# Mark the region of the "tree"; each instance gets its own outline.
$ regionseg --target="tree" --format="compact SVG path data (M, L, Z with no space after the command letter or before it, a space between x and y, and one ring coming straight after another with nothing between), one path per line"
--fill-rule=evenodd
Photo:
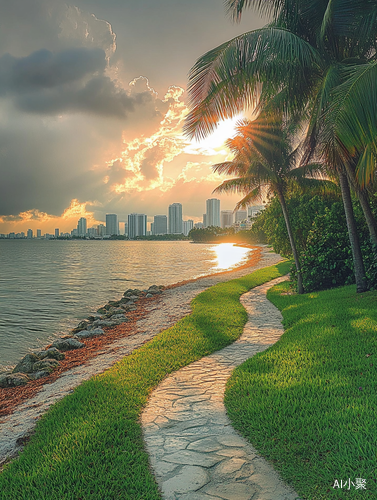
M302 167L297 166L299 151L293 147L295 136L295 125L283 122L280 116L267 116L262 114L255 121L243 120L237 125L237 135L233 138L227 140L226 144L234 156L233 160L217 164L213 166L214 171L220 174L235 175L232 179L225 180L221 185L216 188L214 192L235 192L245 195L236 205L236 209L245 208L254 201L266 196L270 198L276 196L280 202L297 271L298 293L304 293L299 257L286 204L286 191L297 183L303 187L321 190L334 187L331 182L313 178L319 171L321 167L315 164Z
M203 136L212 131L220 120L233 116L250 105L255 105L257 110L278 109L287 116L294 117L298 115L309 124L306 142L306 164L317 156L339 177L353 255L357 287L358 291L364 291L366 287L365 275L349 194L348 177L352 177L352 166L355 162L355 154L370 159L367 141L352 142L352 134L348 133L348 142L344 139L346 128L344 124L348 116L347 110L334 116L334 105L341 102L341 95L352 73L361 63L373 65L376 53L377 4L371 0L228 0L227 5L230 13L236 18L240 17L245 7L252 6L265 13L272 15L273 21L264 28L243 34L225 43L201 57L191 70L189 89L191 110L186 121L185 131L190 136ZM372 237L373 227L370 213L365 213L369 220L368 226ZM324 120L326 110L331 119ZM368 202L363 207L368 212ZM360 126L357 133L362 136ZM354 115L357 122L357 110Z

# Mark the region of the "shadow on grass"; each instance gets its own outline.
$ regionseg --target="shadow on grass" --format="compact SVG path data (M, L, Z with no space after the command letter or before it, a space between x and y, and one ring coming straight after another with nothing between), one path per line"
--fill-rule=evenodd
M282 312L287 330L278 342L265 352L255 356L236 369L228 384L225 400L229 415L235 425L267 459L271 460L282 475L303 498L316 500L334 498L377 498L375 478L377 431L374 424L377 401L377 343L377 311L375 305L377 291L357 295L354 286L300 296L280 295L287 290L287 284L281 284L269 291L268 296ZM349 490L332 489L333 481L348 478L355 482L356 477L367 479L367 490L361 492L353 487Z

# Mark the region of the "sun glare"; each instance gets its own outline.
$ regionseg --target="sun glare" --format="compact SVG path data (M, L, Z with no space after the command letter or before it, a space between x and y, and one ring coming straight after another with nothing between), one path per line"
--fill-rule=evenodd
M242 115L237 115L236 117L222 121L213 133L205 138L199 141L194 139L192 142L195 147L199 148L208 149L212 149L212 150L221 148L226 140L234 136L236 132L235 128L237 123L242 117Z
M223 243L210 248L216 255L216 270L230 269L241 264L245 262L250 250L249 248L240 247L236 246L232 243Z

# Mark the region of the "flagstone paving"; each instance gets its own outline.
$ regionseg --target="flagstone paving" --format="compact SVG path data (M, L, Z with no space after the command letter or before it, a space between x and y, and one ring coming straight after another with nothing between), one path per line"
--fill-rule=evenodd
M165 379L152 394L141 419L146 447L150 457L151 466L165 500L296 500L299 496L280 479L278 475L250 444L233 429L227 416L223 401L225 385L233 369L255 354L264 350L277 341L283 333L280 312L266 298L267 289L287 278L282 277L255 288L241 297L241 301L248 313L248 321L240 338L231 345L176 372Z

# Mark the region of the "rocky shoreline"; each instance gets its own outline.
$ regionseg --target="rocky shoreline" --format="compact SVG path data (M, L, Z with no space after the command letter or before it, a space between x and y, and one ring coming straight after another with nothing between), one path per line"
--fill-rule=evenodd
M122 298L117 301L110 301L105 305L97 310L97 313L80 322L77 327L71 330L70 334L57 339L51 344L41 350L32 352L24 356L15 367L12 371L6 371L0 372L0 388L12 388L22 386L32 381L49 376L59 365L59 361L65 360L65 352L86 347L82 340L104 335L106 334L104 328L111 328L130 321L126 314L137 309L135 302L144 297L148 299L160 294L165 287L161 285L152 285L147 290L129 289L125 291Z

